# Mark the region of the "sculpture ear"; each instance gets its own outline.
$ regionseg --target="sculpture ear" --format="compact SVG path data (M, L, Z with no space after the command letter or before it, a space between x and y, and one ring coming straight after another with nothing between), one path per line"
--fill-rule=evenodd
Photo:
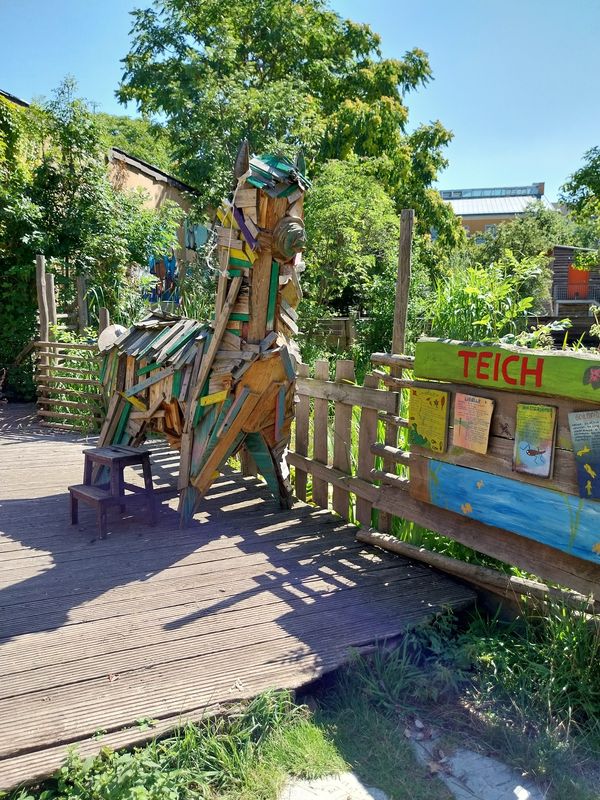
M236 180L249 171L250 165L250 155L248 142L245 138L240 145L236 158L234 168L234 176Z
M306 171L306 164L304 154L302 150L299 150L296 156L295 162L295 166L298 171L301 175L305 175Z

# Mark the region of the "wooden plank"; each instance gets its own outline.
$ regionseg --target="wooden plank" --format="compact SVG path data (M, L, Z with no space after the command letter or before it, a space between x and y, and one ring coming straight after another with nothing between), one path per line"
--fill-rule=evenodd
M136 384L125 391L125 393L128 398L159 382L168 378L174 373L174 368L171 365L153 375L145 380Z
M248 342L253 343L258 343L264 338L267 331L267 318L271 280L273 268L273 262L271 250L272 242L272 234L261 232L259 236L260 252L252 270L250 300L250 309L251 317L248 330Z
M211 340L207 350L201 361L197 380L190 393L190 400L193 401L197 399L200 394L212 367L215 355L220 346L221 339L228 325L229 315L236 301L243 279L242 277L236 277L231 280L226 300L220 315L217 320ZM191 401L188 408L188 418L189 416L189 410L193 404Z
M295 414L296 419L295 424L295 439L294 448L295 452L303 456L308 456L310 413L310 398L306 395L300 395ZM306 501L307 473L300 468L296 468L295 475L295 493L299 500ZM302 377L308 377L309 373L308 365L302 363L297 366L298 375Z
M92 350L98 353L98 348L96 344L78 343L69 343L44 340L39 340L34 343L34 347L37 349L44 349L48 348L54 350Z
M337 401L334 406L334 434L333 467L351 476L352 422L352 406L342 401ZM333 510L345 519L350 519L349 494L345 489L334 485L332 502ZM340 384L355 383L354 362L350 360L337 360L335 378Z
M101 388L102 384L99 380L93 379L84 379L67 376L61 377L40 376L36 379L38 383L49 384L59 384L76 385L97 386Z
M373 353L371 356L371 362L377 365L393 367L398 367L401 369L405 369L412 370L414 366L414 357L403 355L395 355L384 353Z
M324 379L314 378L316 379L298 377L296 389L299 395L305 394L314 398L343 402L361 407L367 407L395 414L397 407L397 393L346 384L340 384Z
M368 480L374 465L374 458L370 448L376 440L377 434L377 413L374 409L364 406L361 411L359 432L358 453L357 476L364 480ZM357 495L356 504L356 517L359 523L367 528L371 527L372 519L372 503ZM364 387L377 389L378 381L375 376L367 374L364 380Z
M315 395L314 406L313 447L314 459L324 465L328 464L328 398ZM324 508L328 508L328 484L320 477L313 476L313 494L312 499L315 504ZM315 364L315 372L316 380L311 382L311 386L318 383L319 389L322 383L328 382L329 372L329 364L327 360L318 360ZM300 383L311 380L306 378L298 378L297 387L300 394ZM308 396L311 392L305 392Z
M504 477L434 460L423 459L415 455L411 460L411 496L494 527L502 528L579 558L600 564L600 504L592 501Z
M417 343L414 370L414 377L480 386L505 391L517 391L529 394L563 397L595 403L599 402L598 391L600 387L600 359L597 355L562 351L534 351L530 349L476 343L422 339Z
M412 242L412 236L414 221L414 209L402 209L400 221L400 236L394 312L392 343L392 353L397 354L404 354L407 322L408 303L411 274Z
M584 561L536 541L449 511L411 497L405 485L404 491L391 487L382 487L374 501L374 507L383 509L397 517L415 522L425 528L436 531L477 551L518 567L541 578L569 587L586 595L590 595L600 599L600 566L589 561Z
M40 340L45 342L49 340L49 323L46 284L45 257L39 253L36 257L36 286L39 317L39 336Z

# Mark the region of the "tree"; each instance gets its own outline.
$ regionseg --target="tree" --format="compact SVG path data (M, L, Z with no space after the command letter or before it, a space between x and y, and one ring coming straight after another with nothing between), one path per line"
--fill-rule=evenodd
M122 316L123 300L129 308L135 267L146 264L151 253L163 253L176 243L176 232L181 216L179 207L164 206L158 212L145 207L145 198L141 192L120 192L112 186L108 177L102 140L93 116L82 101L75 97L75 83L69 79L59 87L53 99L42 107L18 109L0 102L0 276L0 328L5 332L0 341L0 367L11 365L16 355L34 334L36 323L35 254L44 253L65 298L75 295L75 275L86 274L90 289L116 317ZM11 369L10 379L13 386L24 395L33 388L26 375L15 387L15 371Z
M378 159L359 160L354 158L348 161L330 160L319 173L307 198L305 212L308 247L305 257L307 268L304 279L307 297L320 308L345 313L362 311L369 303L370 292L376 276L389 272L395 273L398 242L398 221L393 202L378 180Z
M442 153L452 135L438 122L407 133L408 111L404 96L432 79L427 54L414 48L401 59L382 59L379 38L369 26L342 19L321 0L242 0L233 5L214 0L156 0L152 8L134 11L133 43L124 61L124 75L118 95L122 102L135 101L143 114L164 114L182 176L200 190L204 208L217 202L230 185L232 164L241 139L248 138L255 152L279 150L290 155L303 146L313 171L329 159L345 160L354 156L385 157L385 169L380 169L380 181L393 197L398 211L401 205L415 206L422 231L435 227L451 241L462 234L449 209L429 187L446 163Z
M539 201L530 204L522 215L498 226L495 233L484 233L482 243L474 246L473 253L477 262L483 265L499 260L505 251L509 250L519 259L541 255L548 255L555 245L578 244L578 231L573 219L557 210L548 208Z
M569 208L579 213L589 211L590 207L594 207L594 213L598 213L598 204L600 200L600 146L595 146L584 153L583 160L584 164L570 176L561 188L561 199Z
M126 116L97 113L94 117L94 122L99 133L101 141L105 148L116 147L172 175L177 176L177 167L171 156L168 135L163 126L152 122L145 118L133 118Z

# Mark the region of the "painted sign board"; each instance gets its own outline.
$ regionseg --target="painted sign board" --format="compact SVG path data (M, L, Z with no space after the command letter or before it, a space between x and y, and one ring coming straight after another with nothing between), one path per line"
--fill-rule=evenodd
M515 392L520 392L537 395L556 396L600 404L600 355L535 350L479 343L432 339L420 339L415 347L414 378L444 381Z
M600 563L600 503L528 483L428 458L426 467L428 472L425 499L434 505L493 526L504 529L589 561Z

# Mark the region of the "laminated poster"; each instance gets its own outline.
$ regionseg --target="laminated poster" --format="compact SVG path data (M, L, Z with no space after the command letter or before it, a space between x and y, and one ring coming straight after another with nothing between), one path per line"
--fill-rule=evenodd
M555 407L535 404L517 404L515 431L515 442L513 460L513 469L517 472L534 475L541 477L549 477L552 472L554 456L554 447L557 416Z
M583 412L575 412L568 415L574 455L576 463L579 492L580 496L589 499L600 500L600 410Z
M455 397L454 410L453 435L452 445L481 454L487 453L491 420L494 407L494 401L490 399L472 395L457 393Z
M410 389L409 419L409 442L439 453L445 452L447 447L448 413L449 411L448 392L424 389Z

